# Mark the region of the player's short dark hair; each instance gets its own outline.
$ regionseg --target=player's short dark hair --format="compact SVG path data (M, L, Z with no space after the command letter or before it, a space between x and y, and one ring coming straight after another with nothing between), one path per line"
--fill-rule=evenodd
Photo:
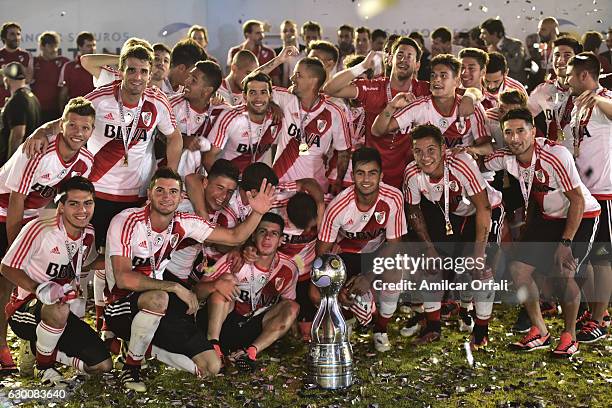
M276 224L280 226L281 235L284 229L285 223L282 217L278 214L272 212L268 212L264 214L263 215L260 221L260 225L261 223L262 222L267 222Z
M361 147L353 152L351 158L351 162L353 171L355 171L358 164L365 163L375 162L379 167L382 171L382 161L381 156L378 150L374 148L368 147Z
M477 62L482 70L488 65L489 57L487 53L480 49L467 47L469 48L464 48L460 51L458 55L459 59L466 58L472 58L477 61Z
M251 19L253 20L248 20L244 23L242 27L244 36L246 37L246 35L251 33L254 27L258 25L263 27L263 23L261 21L255 20Z
M359 26L355 31L355 37L359 34L366 33L369 40L370 38L370 41L372 36L371 34L371 30L367 27L363 26Z
M553 42L554 46L554 47L563 46L567 46L573 49L574 53L574 54L578 54L582 52L583 48L581 44L577 40L573 38L568 36L558 38Z
M402 36L397 38L393 44L391 49L391 53L394 54L401 45L405 45L410 46L414 48L416 52L416 60L419 61L422 54L422 50L419 44L413 38Z
M505 74L507 70L507 62L505 56L499 52L495 51L493 52L488 52L489 60L487 64L486 73L490 74L502 71L502 74Z
M305 229L311 221L317 219L317 204L313 197L304 192L298 192L288 200L287 207L287 214L290 221L297 227L301 229Z
M432 40L436 39L440 39L442 41L446 43L451 41L452 39L452 33L449 28L443 26L435 29L431 34L431 38Z
M260 162L256 162L249 165L244 169L240 182L240 188L245 191L259 190L263 179L267 179L267 182L277 187L279 181L277 176L274 172L271 167L264 163Z
M503 128L505 122L514 119L518 119L523 120L527 123L533 127L534 125L534 120L532 115L527 108L517 108L519 109L514 109L507 112L500 120L500 126Z
M57 32L51 31L46 31L41 34L38 38L38 42L39 46L44 46L50 44L58 45L59 44L61 40L60 36Z
M505 36L505 29L501 19L490 18L481 23L480 29L484 29L490 34L494 34L500 37Z
M343 31L350 31L352 36L354 33L354 27L351 25L347 24L343 24L338 28L338 32Z
M156 170L151 179L149 185L149 189L153 189L153 187L158 179L172 179L178 181L180 186L181 191L183 191L183 181L179 174L170 168L168 167L161 167Z
M339 52L336 46L330 42L322 40L316 40L310 42L309 47L310 50L318 50L324 52L336 63L338 62Z
M412 31L408 36L408 37L413 39L421 44L424 44L425 40L423 35L417 31ZM398 36L395 38L399 38L399 34Z
M95 41L95 37L94 37L93 33L84 31L78 34L76 38L76 43L78 47L82 47L85 43L85 41Z
M598 52L599 49L603 41L603 37L601 33L597 31L586 31L581 38L581 42L583 46L584 51Z
M430 124L423 124L415 127L410 133L413 142L417 140L429 137L433 138L436 143L441 146L445 144L445 140L443 135L441 131L437 126Z
M517 104L523 107L527 107L527 96L522 92L516 89L509 89L499 94L499 102L506 104Z
M303 65L317 78L318 82L318 88L320 88L325 82L327 78L327 74L324 66L322 62L317 58L305 57L298 62L298 64Z
M272 95L272 81L269 75L263 72L253 72L246 76L243 80L242 87L243 85L243 92L245 95L248 91L248 84L253 81L264 82L268 85L268 90Z
M62 120L66 120L69 113L74 113L80 116L86 116L93 117L94 121L96 113L93 104L87 99L83 97L77 97L70 99L64 108L62 116Z
M204 61L209 58L203 48L196 42L189 38L180 41L172 48L170 59L170 66L174 67L182 64L189 68L193 67L198 61Z
M141 45L136 45L125 48L123 48L120 55L118 67L121 72L125 67L126 62L128 58L135 58L144 61L146 61L152 64L154 56L151 50Z
M20 30L21 31L22 30L20 25L16 22L10 21L12 22L5 22L0 30L0 38L3 42L4 41L6 40L8 34L8 30L12 28L16 28Z
M210 169L207 176L208 179L211 180L218 177L225 177L231 179L237 183L239 182L240 173L238 168L230 161L226 159L217 159L213 164Z
M387 32L381 29L376 29L372 31L371 36L371 40L374 41L380 38L388 39L387 38Z
M194 65L199 71L203 73L206 83L213 88L213 93L217 91L221 84L223 79L222 71L218 64L212 61L209 60L205 61L199 61Z
M439 65L443 65L451 69L451 70L456 78L459 75L461 64L459 60L454 56L450 54L439 54L431 59L430 67L431 65L432 71L434 66Z
M206 28L202 26L198 25L192 25L189 29L187 35L188 38L191 38L192 34L199 31L203 33L204 40L208 43L208 32Z
M596 81L598 80L600 74L601 64L597 56L592 52L583 52L576 55L569 60L567 64L568 66L572 66L574 71L578 74L582 73L584 71L588 72L591 77Z
M92 182L86 178L81 176L73 176L61 184L58 193L57 200L63 204L66 202L68 193L70 191L76 190L81 191L85 191L95 195L95 188Z
M154 52L164 52L169 54L170 56L171 52L171 49L166 45L162 43L156 43L152 45L152 48Z
M317 31L320 37L322 33L322 29L321 26L318 22L312 21L311 20L304 23L301 28L301 34L303 35L305 31Z

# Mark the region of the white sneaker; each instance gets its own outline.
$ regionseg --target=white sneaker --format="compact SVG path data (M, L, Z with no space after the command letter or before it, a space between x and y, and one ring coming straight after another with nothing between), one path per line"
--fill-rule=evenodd
M145 384L140 378L140 370L123 369L120 375L120 380L124 388L138 392L146 392L147 389Z
M460 332L465 332L472 333L474 326L475 323L473 318L468 314L467 316L463 317L459 317L458 322L459 320L459 328Z
M64 387L69 385L69 382L64 378L62 374L52 367L47 369L39 371L38 375L41 381L42 385L51 386L57 386Z
M354 328L354 327L356 323L356 319L357 318L353 317L352 318L345 321L347 329L347 341L351 342L350 341Z
M375 349L379 352L386 352L390 350L391 348L387 333L374 333L374 343Z
M34 376L34 368L36 360L36 357L34 353L31 352L30 342L22 339L20 340L19 355L19 370L21 377L30 377L30 378Z
M415 315L407 321L407 325L400 330L400 334L405 337L410 337L415 335L420 332L424 325L424 319L418 319Z

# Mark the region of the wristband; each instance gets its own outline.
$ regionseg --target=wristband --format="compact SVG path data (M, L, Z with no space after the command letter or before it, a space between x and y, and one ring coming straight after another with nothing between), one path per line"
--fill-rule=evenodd
M349 70L353 75L356 78L367 70L368 69L364 67L364 63L362 62L350 68Z

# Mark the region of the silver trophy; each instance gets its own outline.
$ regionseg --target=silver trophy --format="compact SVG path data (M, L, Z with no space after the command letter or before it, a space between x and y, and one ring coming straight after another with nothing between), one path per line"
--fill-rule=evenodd
M319 308L313 322L311 333L312 340L310 348L309 361L314 382L324 389L335 389L349 387L353 383L352 350L348 337L347 327L338 303L337 297L341 288L346 280L346 269L342 260L338 255L326 254L315 259L311 273L311 280L319 289L321 296Z

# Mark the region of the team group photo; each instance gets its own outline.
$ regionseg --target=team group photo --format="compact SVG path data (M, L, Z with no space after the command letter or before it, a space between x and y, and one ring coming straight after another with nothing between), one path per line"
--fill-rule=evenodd
M604 2L492 0L488 3L436 0L427 3L405 0L272 1L268 0L91 2L26 0L20 3L0 2L0 307L0 406L48 407L455 407L612 407L612 72L612 7Z

